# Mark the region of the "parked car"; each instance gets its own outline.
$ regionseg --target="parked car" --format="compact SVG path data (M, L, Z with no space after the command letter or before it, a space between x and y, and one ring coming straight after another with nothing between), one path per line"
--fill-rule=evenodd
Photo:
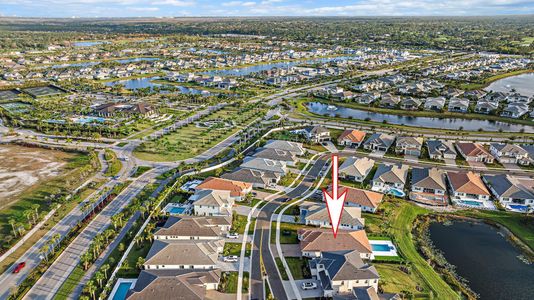
M239 238L239 234L238 233L234 233L230 232L226 234L226 237L230 239L237 239Z
M280 202L286 202L290 199L286 197L278 199Z
M317 284L313 282L306 282L302 283L302 289L305 290L310 290L317 289Z
M25 266L26 265L25 262L21 262L17 264L13 271L14 274L19 273Z
M238 257L234 255L229 255L231 256L227 256L223 258L223 261L226 262L236 262L238 261Z

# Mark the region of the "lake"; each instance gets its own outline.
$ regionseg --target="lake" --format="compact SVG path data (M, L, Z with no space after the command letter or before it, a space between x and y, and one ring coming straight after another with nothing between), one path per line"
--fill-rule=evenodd
M527 299L534 299L534 264L528 265L516 257L522 253L508 241L497 229L486 224L455 221L452 225L446 226L440 223L434 223L430 225L430 236L436 248L442 250L448 262L456 266L458 274L469 281L470 288L480 295L480 299L512 299L516 300Z
M75 47L87 47L99 45L104 44L108 44L111 42L97 41L77 41L79 42L74 42L73 45Z
M92 62L83 62L77 63L57 64L49 66L45 66L44 68L49 67L54 69L58 68L75 67L85 67L94 66L99 64L102 62L96 61ZM110 60L121 64L125 64L135 62L146 62L155 61L159 60L159 58L153 57L135 57L137 58L132 58L122 59Z
M534 96L534 73L526 73L501 79L494 82L485 88L486 91L503 92L510 92L511 89L515 89L519 93L523 95L531 97Z
M342 57L319 58L306 60L302 60L286 62L281 62L261 64L233 69L218 70L206 71L199 74L203 74L212 76L216 75L227 76L245 76L250 74L269 70L275 68L286 68L297 65L319 63L324 63L334 61L340 61L354 59L357 57L349 56L340 56Z
M151 82L155 80L159 79L159 77L146 77L140 78L105 82L105 86L114 86L120 84L124 84L125 88L131 90L135 90L145 88L164 87L169 90L173 87L177 89L177 91L183 94L202 94L202 91L197 89L180 86L174 85L169 85ZM168 92L167 90L163 92Z
M457 130L461 127L465 130L472 131L476 131L481 128L487 131L499 131L499 128L506 132L518 132L522 129L526 132L534 132L534 127L532 126L485 120L453 118L445 118L443 119L431 117L416 117L372 112L356 109L339 106L334 106L338 109L332 110L329 109L329 105L318 102L312 102L308 104L308 111L320 115L335 117L337 115L343 118L347 118L351 117L356 120L364 120L368 118L371 121L382 123L384 120L391 124L430 128Z

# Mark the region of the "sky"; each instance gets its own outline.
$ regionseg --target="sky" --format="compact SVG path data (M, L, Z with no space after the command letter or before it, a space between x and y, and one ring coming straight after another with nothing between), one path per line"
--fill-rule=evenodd
M156 17L203 16L435 16L498 15L521 14L534 14L534 0L350 0L320 0L316 1L306 0L221 0L217 1L209 0L75 0L0 0L0 16L39 17Z

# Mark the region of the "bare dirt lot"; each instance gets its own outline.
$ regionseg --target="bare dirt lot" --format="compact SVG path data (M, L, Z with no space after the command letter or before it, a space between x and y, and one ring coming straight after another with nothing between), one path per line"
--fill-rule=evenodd
M17 200L18 196L26 190L42 182L60 175L69 160L73 155L65 152L20 146L16 145L0 145L0 209Z

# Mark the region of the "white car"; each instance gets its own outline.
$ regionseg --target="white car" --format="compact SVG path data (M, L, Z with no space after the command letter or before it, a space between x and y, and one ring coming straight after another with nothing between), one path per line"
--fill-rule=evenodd
M223 258L223 261L226 262L236 262L238 261L238 257L234 255L229 255L231 256L227 256Z
M237 233L229 233L231 232L227 233L226 237L230 239L237 239L239 238L239 234Z
M317 289L317 284L313 282L306 282L302 283L302 289L305 290L310 290Z

